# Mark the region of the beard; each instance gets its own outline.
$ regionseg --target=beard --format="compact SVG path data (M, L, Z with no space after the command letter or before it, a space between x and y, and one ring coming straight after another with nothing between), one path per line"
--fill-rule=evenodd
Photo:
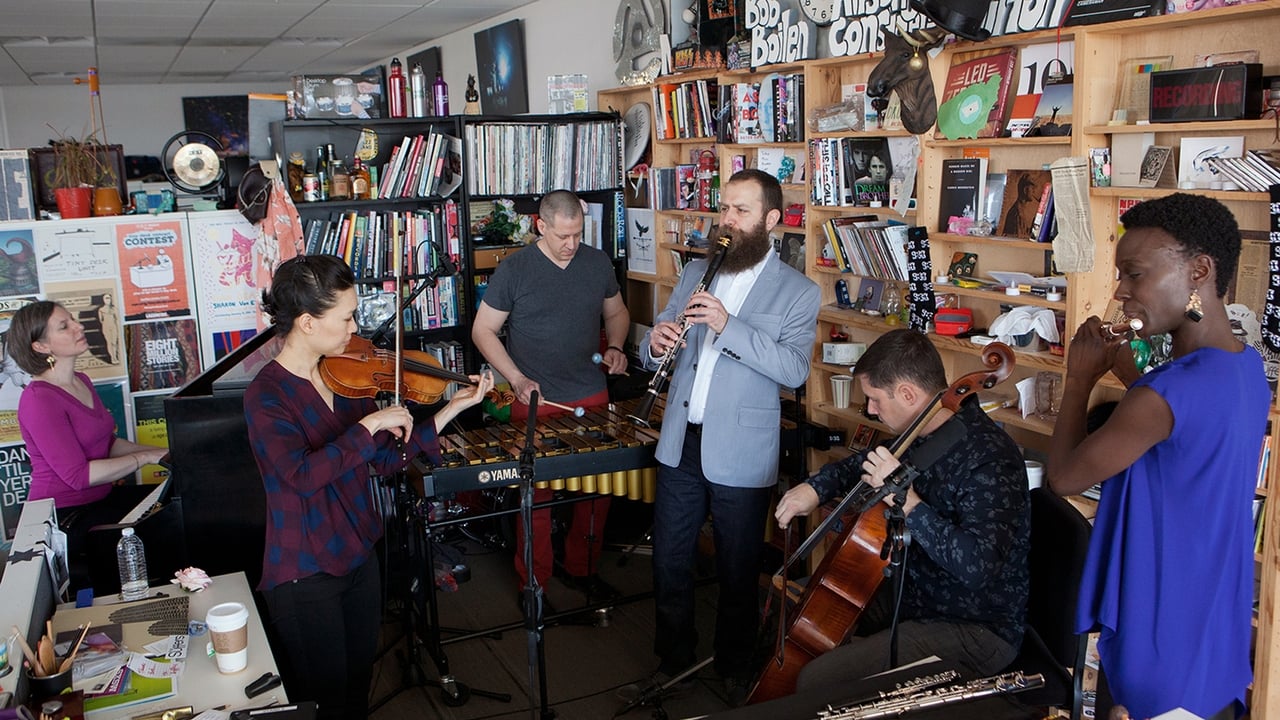
M726 232L732 239L721 265L721 270L727 273L736 273L749 269L759 262L773 249L772 242L762 220L755 227L747 229L721 229L722 234Z

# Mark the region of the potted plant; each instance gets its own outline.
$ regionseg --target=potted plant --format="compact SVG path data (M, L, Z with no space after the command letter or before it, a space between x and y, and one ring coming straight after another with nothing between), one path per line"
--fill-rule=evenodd
M59 139L50 141L54 157L53 165L44 178L49 187L53 188L59 211L63 218L81 218L90 216L94 189L99 183L104 167L98 155L99 146L93 135L81 139L60 135Z

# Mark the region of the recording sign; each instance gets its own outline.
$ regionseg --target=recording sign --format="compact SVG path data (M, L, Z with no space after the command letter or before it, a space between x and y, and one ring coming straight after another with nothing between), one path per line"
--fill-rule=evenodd
M1176 122L1257 118L1261 114L1262 88L1262 64L1246 63L1199 68L1151 72L1150 93L1150 122Z

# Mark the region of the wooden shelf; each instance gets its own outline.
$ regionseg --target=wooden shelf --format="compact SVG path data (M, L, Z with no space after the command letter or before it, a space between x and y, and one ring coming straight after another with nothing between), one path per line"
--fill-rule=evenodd
M988 146L997 147L1062 146L1071 144L1073 138L1069 136L1054 136L1019 138L983 138L950 140L943 138L926 139L923 143L925 147L934 148L963 148Z
M934 283L935 294L953 294L958 296L1018 305L1026 305L1044 307L1065 312L1067 306L1065 301L1049 301L1042 297L1029 293L1022 293L1015 296L1005 295L1003 287L997 286L993 289L975 288L965 288L950 284L942 284Z
M1118 187L1095 187L1090 189L1090 195L1098 197L1116 197L1139 198L1144 199L1161 197L1180 192L1192 193L1222 201L1269 202L1269 194L1261 192L1237 191L1225 191L1204 189L1152 188Z
M1051 252L1053 248L1051 243L1041 243L1029 240L994 235L990 236L979 236L944 233L930 233L930 241L963 244L985 245L1022 250L1045 252Z
M1274 130L1276 124L1274 119L1246 119L1248 120L1183 122L1165 123L1154 123L1139 125L1102 125L1086 126L1083 131L1086 134L1107 134L1156 133L1199 133L1226 134L1256 130Z

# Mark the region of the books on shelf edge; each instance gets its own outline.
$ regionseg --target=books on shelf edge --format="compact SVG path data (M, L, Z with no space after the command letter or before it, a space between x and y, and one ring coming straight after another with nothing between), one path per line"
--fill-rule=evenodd
M1017 73L1018 48L1009 47L997 50L981 56L965 60L954 58L939 96L938 132L948 139L1000 137L1011 108L1010 91Z
M942 164L941 188L939 195L939 232L947 232L950 218L954 216L975 219L984 197L987 158L960 158L944 160Z
M1042 213L1047 191L1052 186L1052 175L1048 170L1010 169L1007 173L1003 202L1003 215L997 231L1000 235L1022 239L1033 239L1035 235L1035 221L1038 213Z
M1143 133L1130 133L1112 134L1111 141L1112 187L1139 187L1143 159L1147 148L1155 144L1155 132L1145 132Z

